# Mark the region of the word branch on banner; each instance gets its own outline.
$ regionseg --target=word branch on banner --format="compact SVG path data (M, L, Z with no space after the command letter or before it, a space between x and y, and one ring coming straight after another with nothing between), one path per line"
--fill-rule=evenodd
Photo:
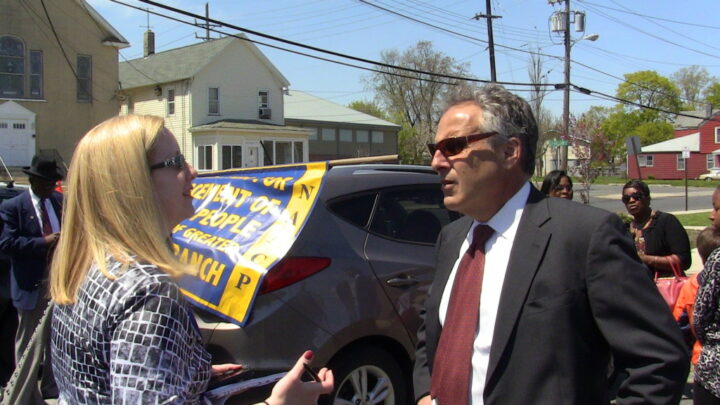
M172 238L174 251L182 262L190 265L196 272L178 280L183 291L191 302L241 326L245 325L266 272L282 258L294 243L317 199L327 167L325 162L242 169L204 174L195 179L192 194L195 214L175 227Z

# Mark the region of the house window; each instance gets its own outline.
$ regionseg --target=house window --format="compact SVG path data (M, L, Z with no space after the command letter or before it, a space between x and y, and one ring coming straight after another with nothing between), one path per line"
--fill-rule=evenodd
M196 147L197 155L197 166L196 166L198 170L213 170L212 153L212 145L200 145Z
M715 167L714 160L714 155L711 153L706 155L706 168L708 169L712 169Z
M340 129L339 131L340 141L343 142L352 142L353 140L352 134L352 130L348 129Z
M175 114L175 90L173 89L168 89L167 92L167 115L170 116Z
M92 61L91 56L85 55L77 55L77 88L76 93L78 102L90 102L92 99Z
M322 128L321 135L321 140L324 141L335 141L336 139L336 132L334 128Z
M654 164L653 159L653 155L638 155L638 162L641 167L652 167Z
M376 144L380 144L384 143L384 133L380 131L373 131L372 134L372 138L371 142Z
M267 156L270 160L269 164L286 164L299 163L303 162L305 144L301 141L277 140L264 140L262 143Z
M317 140L319 139L318 132L319 134L319 129L317 128L309 128L311 129L311 133L309 135L308 139L311 140Z
M8 123L6 122L0 122L0 129L7 129L8 127Z
M369 141L369 132L366 130L357 130L356 133L356 139L357 143L368 143Z
M219 88L215 87L209 87L209 109L208 111L210 115L220 115L219 108Z
M133 114L134 112L134 103L133 98L128 96L127 101L127 110L128 114Z
M42 51L30 51L30 97L36 99L42 98L43 94L43 56Z
M258 107L261 108L268 108L270 107L269 100L269 91L267 90L260 90L258 93Z
M225 170L227 169L242 168L242 146L236 145L222 145L222 169Z
M24 129L26 128L26 124L24 123L13 123L13 129Z
M686 166L686 159L683 158L681 153L676 155L677 163L677 170L679 170L684 171Z
M25 93L24 88L25 59L25 48L23 42L18 38L10 36L2 36L0 39L0 96L4 97L19 98L23 98Z
M715 144L720 143L720 127L716 127L714 128L715 132Z

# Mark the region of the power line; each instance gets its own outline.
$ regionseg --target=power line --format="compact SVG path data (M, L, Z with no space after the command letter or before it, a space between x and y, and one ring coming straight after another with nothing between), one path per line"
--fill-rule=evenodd
M320 60L332 63L378 73L434 83L453 85L455 83L433 80L420 77L410 76L392 72L388 72L356 65L344 62L309 54L302 52L254 40L244 37L211 28L211 31L245 41L264 46ZM155 15L172 20L180 22L187 25L196 26L196 24L165 15L152 11L147 10L116 0L110 0L110 1L145 12L148 12ZM395 67L401 70L407 70L400 67ZM475 81L482 81L478 79L469 79ZM426 73L428 75L434 75L436 74ZM150 79L155 82L157 81L148 77Z
M453 80L486 83L491 81L474 78L431 72L400 66L358 57L309 45L289 40L230 24L214 19L207 18L207 21L226 27L265 38L318 52L373 65L407 72ZM246 38L238 37L239 38L262 45L330 62L385 74L393 74L388 72L358 66L342 62L300 52L252 40ZM205 17L190 12L165 5L149 0L138 0L144 3L190 17L201 19L205 19ZM496 82L501 84L527 86L533 84L527 83L505 82ZM147 12L147 11L117 0L110 0L110 1ZM182 22L181 20L157 13L151 12L156 15ZM227 34L216 30L213 31L236 37L235 35ZM418 79L414 77L407 77L413 79ZM195 24L184 22L190 25Z
M685 25L690 26L695 26L700 28L704 28L720 30L720 26L712 26L694 23L687 22L668 19L652 16L647 15L636 12L630 10L626 10L618 9L602 5L584 0L575 0L584 4L589 4L598 7L629 14L656 20Z
M46 7L44 0L41 0L41 4L50 27L60 49L68 66L76 79L76 83L82 87L86 94L90 96L93 101L98 101L91 93L86 87L84 82L80 80L67 55L61 41L55 28L51 18Z

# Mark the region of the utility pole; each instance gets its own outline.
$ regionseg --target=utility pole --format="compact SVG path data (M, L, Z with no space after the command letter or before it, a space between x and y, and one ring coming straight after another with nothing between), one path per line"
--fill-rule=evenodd
M486 14L479 13L474 16L473 19L478 20L481 18L487 18L488 38L488 46L490 63L491 77L492 82L497 82L496 73L495 61L494 42L492 20L494 18L503 18L500 16L493 16L491 12L491 0L486 0Z
M565 0L565 11L564 15L565 19L564 34L564 88L563 111L563 136L568 140L570 136L569 130L570 128L570 110L570 63L571 59L570 26L570 0ZM561 160L560 164L561 170L568 171L568 144L566 143L562 148Z
M564 2L565 4L564 11L554 13L552 17L552 32L563 32L564 56L564 79L562 85L556 85L556 90L562 86L564 96L563 101L563 133L561 134L564 142L561 151L559 167L562 170L568 171L568 140L571 139L570 128L570 91L571 83L570 79L571 57L571 48L578 41L586 39L592 41L599 39L599 34L593 34L584 36L573 41L571 35L570 24L574 22L576 31L581 32L585 32L585 16L584 12L570 10L570 0L547 0L551 5Z

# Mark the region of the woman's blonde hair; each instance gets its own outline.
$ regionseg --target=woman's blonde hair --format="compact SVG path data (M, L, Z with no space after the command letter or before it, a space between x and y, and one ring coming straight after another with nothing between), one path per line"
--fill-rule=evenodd
M109 255L127 265L133 255L136 261L151 263L169 274L175 276L185 272L187 267L177 261L170 249L167 238L167 227L153 191L148 159L149 153L164 128L164 119L155 116L127 115L112 118L96 126L83 137L75 150L68 174L67 191L65 195L61 236L52 262L50 276L50 293L53 301L59 304L73 304L80 287L93 263L109 278L114 278L107 269L106 260Z

